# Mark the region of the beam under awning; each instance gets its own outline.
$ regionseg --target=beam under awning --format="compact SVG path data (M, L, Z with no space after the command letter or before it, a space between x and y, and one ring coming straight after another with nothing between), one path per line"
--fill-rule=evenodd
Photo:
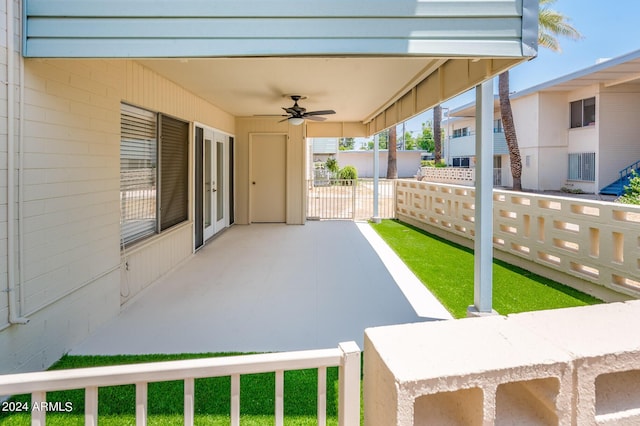
M522 62L523 58L498 59L494 58L451 58L443 62L424 77L407 88L402 94L397 96L379 109L365 121L368 135L373 135L434 107L468 90Z

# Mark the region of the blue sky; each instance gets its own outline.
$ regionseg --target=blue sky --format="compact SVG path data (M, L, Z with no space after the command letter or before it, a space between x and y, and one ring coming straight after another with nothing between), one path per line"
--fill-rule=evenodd
M540 46L537 58L513 68L510 72L510 90L519 91L593 65L600 58L613 58L640 49L640 0L613 0L604 2L593 0L557 0L553 8L568 17L570 22L583 36L581 40L560 39L562 53L554 53ZM422 122L432 117L432 111L427 112L407 122L407 130L420 130ZM456 107L474 100L472 95L466 95L444 103L443 106ZM495 89L497 93L497 81Z

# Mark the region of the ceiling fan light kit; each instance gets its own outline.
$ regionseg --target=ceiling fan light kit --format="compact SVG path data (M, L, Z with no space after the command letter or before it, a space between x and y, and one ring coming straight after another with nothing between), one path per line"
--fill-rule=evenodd
M292 117L288 119L289 123L296 126L300 125L304 123L304 119L300 117Z

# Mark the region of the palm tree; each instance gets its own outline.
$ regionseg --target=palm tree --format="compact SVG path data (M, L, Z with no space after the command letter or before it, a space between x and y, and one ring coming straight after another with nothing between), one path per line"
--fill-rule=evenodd
M389 128L388 151L388 163L386 179L398 179L397 166L397 136L396 127L395 125Z
M434 127L433 132L435 145L434 150L434 165L438 165L441 161L442 155L442 134L441 130L442 112L442 108L440 103L433 108L433 112L434 118L433 117Z
M555 52L561 51L557 37L561 36L573 39L578 39L582 37L580 33L572 26L568 22L568 18L562 14L550 8L557 0L539 0L538 41L539 46L547 48ZM501 117L507 145L509 151L512 177L513 177L513 190L519 191L522 190L521 181L522 165L513 118L511 105L509 97L509 71L506 71L499 75L499 93Z

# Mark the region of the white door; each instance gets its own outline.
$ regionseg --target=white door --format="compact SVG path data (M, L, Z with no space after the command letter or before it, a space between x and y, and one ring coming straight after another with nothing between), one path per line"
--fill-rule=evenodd
M254 134L251 139L251 169L250 206L251 222L271 222L282 223L286 221L286 136L278 134Z
M203 215L204 237L205 241L224 228L228 225L228 198L227 193L229 186L228 172L227 168L228 160L228 151L227 136L205 128L204 133L203 160Z
M215 204L216 199L215 195L214 168L214 152L213 148L214 140L214 132L210 129L205 129L204 136L203 163L203 177L204 181L203 190L203 208L204 230L204 239L205 241L214 235L215 231L214 223L213 219L215 210Z
M228 137L222 134L216 133L214 138L215 142L214 157L213 161L215 165L214 180L213 203L215 207L215 212L213 220L215 227L215 233L216 233L228 226L228 209L229 171L227 170L228 160Z

